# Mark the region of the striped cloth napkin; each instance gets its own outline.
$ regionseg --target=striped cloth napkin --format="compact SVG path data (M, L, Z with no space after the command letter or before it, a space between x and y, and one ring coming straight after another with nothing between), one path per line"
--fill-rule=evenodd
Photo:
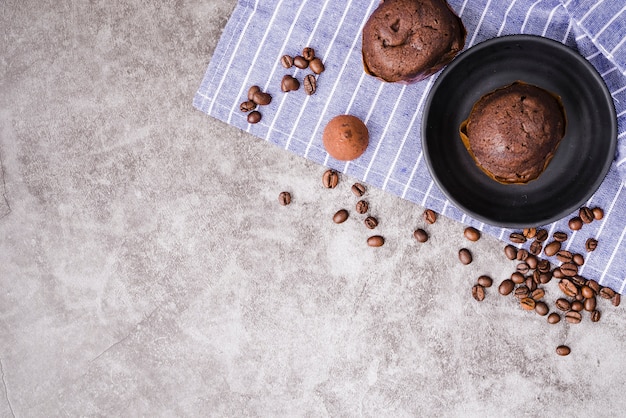
M361 55L361 31L369 16L379 4L379 0L240 0L225 28L193 103L197 109L303 157L344 173L507 241L511 230L484 224L470 217L451 204L432 181L422 155L420 134L423 103L437 75L417 84L407 85L383 83L363 73ZM570 233L565 249L585 253L584 244L588 237L598 238L597 250L588 254L578 273L622 293L626 288L626 188L622 180L626 177L626 49L625 44L626 14L620 0L512 0L508 2L492 0L450 0L449 4L463 20L468 32L465 48L494 37L512 34L536 34L559 41L579 51L601 74L613 96L618 116L619 142L616 158L600 189L587 201L587 206L604 208L606 216L602 221L585 225L580 231ZM370 145L363 156L351 162L341 162L330 158L323 148L321 134L326 123L337 114L353 114L365 122L370 132ZM327 68L319 77L317 93L309 97L301 90L284 94L279 90L283 75L289 73L301 79L306 73L293 69L285 70L279 63L282 54L298 55L304 46L312 46ZM256 84L275 97L270 105L262 107L263 120L251 126L239 108L250 86ZM572 214L545 227L551 234L558 230L570 232L567 223Z

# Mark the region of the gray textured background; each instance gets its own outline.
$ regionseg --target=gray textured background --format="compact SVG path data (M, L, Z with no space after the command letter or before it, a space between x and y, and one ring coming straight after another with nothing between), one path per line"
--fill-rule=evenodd
M333 225L331 215L342 206L352 210L351 179L344 177L336 190L321 188L321 168L193 110L190 104L235 1L82 1L4 0L0 7L0 153L10 213L0 219L0 416L531 416L567 415L616 416L624 413L626 314L601 300L602 322L547 326L545 319L521 310L512 298L500 297L493 287L482 304L471 299L470 288L480 274L490 274L499 284L516 266L502 256L503 244L488 236L473 244L464 240L462 225L443 218L430 227L423 224L420 207L370 188L366 196L388 243L380 249L366 247L367 232L355 212L345 224ZM474 252L475 263L463 267L455 255L462 246ZM411 235L416 227L427 227L432 240L420 246ZM276 203L281 190L291 191L294 202L285 208ZM573 347L570 357L556 357L555 346L564 343ZM546 299L551 302L560 294L551 282Z

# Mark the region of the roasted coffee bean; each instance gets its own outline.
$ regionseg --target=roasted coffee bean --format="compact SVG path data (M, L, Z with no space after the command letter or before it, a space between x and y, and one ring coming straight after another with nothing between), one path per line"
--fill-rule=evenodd
M558 231L556 232L554 232L553 237L555 241L563 242L567 240L568 236L567 233Z
M584 264L584 257L580 254L577 253L572 256L572 263L573 261L576 265L581 266Z
M504 279L499 286L498 290L500 294L505 296L510 294L514 289L515 288L515 284L512 280L508 279Z
M555 304L558 309L562 311L569 311L571 308L571 302L568 300L564 298L560 298L556 300Z
M314 58L310 63L310 68L314 73L319 75L320 74L325 71L325 67L322 61L318 58Z
M426 209L423 214L423 217L426 223L427 222L429 224L433 224L435 223L437 219L437 213L430 209Z
M488 288L492 286L493 281L492 278L486 275L482 275L477 279L477 283L484 287L484 288Z
M349 216L349 212L345 209L341 209L335 213L333 217L333 222L337 224L343 223L347 220Z
M604 216L604 210L598 207L594 207L592 210L593 215L595 220L602 220Z
M552 272L552 276L559 279L565 277L565 276L562 272L560 268L561 267L556 267Z
M583 225L583 223L580 217L576 216L569 220L568 224L569 228L573 231L576 231L581 229Z
M565 313L565 320L569 323L573 324L577 324L581 322L582 318L582 316L580 312L576 312L576 311L571 310Z
M590 318L592 322L599 322L601 315L600 311L596 310L595 310L590 313Z
M522 248L517 251L516 259L520 261L525 261L529 256L529 252L525 249Z
M536 256L532 254L530 254L527 258L526 256L525 262L528 264L529 268L533 270L537 268L538 262L538 260Z
M526 238L523 234L516 232L514 232L510 234L509 238L511 242L521 244L521 243L525 243L527 239Z
M546 272L544 273L540 273L539 276L539 283L544 284L546 284L550 282L553 276L552 272Z
M533 276L527 276L525 280L525 284L531 293L535 290L537 289L537 281L536 283L533 279Z
M369 229L374 229L376 228L378 224L378 220L374 217L370 216L368 216L364 221L365 226ZM425 238L428 239L428 237Z
M528 273L530 269L528 264L526 262L522 262L516 265L516 271L524 275Z
M584 309L584 304L579 300L573 300L571 304L571 311L580 312Z
M590 223L594 220L594 216L592 211L590 208L586 207L582 207L579 211L579 216L583 223Z
M575 276L570 277L570 280L579 288L586 284L586 279L578 275L573 275Z
M587 280L585 284L587 286L592 289L595 295L599 294L601 287L597 281L593 280Z
M315 51L313 48L309 47L305 47L302 52L302 56L308 61L310 61L314 59L315 57Z
M304 89L307 95L312 95L316 92L317 86L317 81L314 75L310 74L309 74L304 77L303 83L304 85Z
M473 260L471 252L467 249L463 248L459 250L458 254L459 260L460 260L462 264L466 265L470 264Z
M570 277L575 276L578 272L578 266L572 262L566 262L559 267L564 276Z
M550 271L550 263L548 260L542 259L538 261L537 267L536 269L542 273L546 273Z
M596 308L597 302L595 296L593 296L593 297L585 299L583 303L584 309L586 311L591 312L595 310Z
M504 249L505 256L510 260L514 260L516 258L517 254L517 248L512 245L506 245Z
M300 87L300 83L297 79L292 76L288 74L287 74L283 76L281 83L281 90L284 92L297 91Z
M257 91L253 96L252 100L257 104L260 105L267 105L271 103L272 97L270 94L261 91Z
M284 68L288 69L292 67L294 63L294 58L289 55L286 54L281 57L281 64Z
M584 298L582 297L582 293L581 295L579 291L575 297L575 300L579 301L583 301Z
M522 274L518 272L516 272L512 274L510 278L515 284L520 284L525 282L525 276Z
M240 105L240 111L245 113L254 110L257 106L258 105L251 100L249 100L242 102Z
M591 252L595 250L597 248L598 242L596 239L592 238L588 238L585 243L585 248L587 252Z
M556 354L560 356L566 356L570 354L571 353L571 349L567 346L563 345L561 345L556 348Z
M610 288L606 287L602 287L599 292L599 295L604 299L610 300L611 299L615 296L616 293Z
M280 193L278 199L280 204L284 206L289 205L291 202L291 194L288 192L284 191Z
M253 100L254 94L255 94L260 91L260 87L256 85L254 85L249 88L247 95L248 100Z
M585 284L586 285L581 286L580 291L580 292L583 297L583 298L587 299L595 297L595 293L592 289L592 288Z
M548 306L545 302L539 301L535 303L535 312L541 316L543 316L547 315L549 311L549 307Z
M564 263L572 261L572 253L566 250L561 250L556 253L556 257L559 261Z
M365 194L366 190L365 186L360 183L356 183L352 185L351 189L353 194L358 197L362 197Z
M293 60L293 64L298 68L300 69L304 69L308 67L309 65L309 61L307 61L304 57L297 55L299 56L295 56Z
M481 234L479 230L475 228L470 226L465 228L464 233L465 238L469 240L474 242L479 240L481 236Z
M541 299L545 296L545 292L544 289L540 288L538 288L531 292L530 298L531 297L537 301Z
M359 200L356 204L355 209L356 207L356 212L360 214L366 214L369 209L369 205L367 201L363 200Z
M372 236L367 239L367 244L371 247L379 247L383 246L385 241L383 237L379 235L374 235L376 236Z
M547 230L543 229L538 229L535 238L535 240L541 242L545 242L547 239L549 235Z
M561 279L559 282L559 287L562 292L567 296L571 297L575 297L578 293L578 289L573 282L572 282L568 279Z
M620 305L621 301L621 296L619 293L615 293L615 294L611 299L612 304L616 307Z
M522 233L527 239L531 239L535 237L537 232L537 229L533 227L531 228L525 228Z
M426 242L429 238L429 236L425 230L421 229L418 229L414 231L414 236L417 241L421 243L422 243Z
M536 305L536 301L529 297L525 297L520 300L520 306L525 310L534 310Z
M250 112L247 117L247 122L251 124L255 124L261 121L262 117L261 113L255 110L251 112Z
M547 322L550 324L556 324L560 322L561 318L561 317L558 313L554 312L553 312L549 314L547 318Z
M544 254L547 256L554 256L561 248L561 243L558 241L552 241L545 246L544 250Z
M322 177L322 182L324 187L330 189L332 189L336 187L339 181L339 175L337 171L330 169L325 171Z
M528 287L524 285L521 285L514 289L514 296L518 299L528 298L530 295L530 291Z
M529 247L529 252L533 255L538 255L541 253L543 246L543 245L541 242L534 240Z
M472 287L472 295L475 300L480 301L484 300L485 296L485 292L484 287L479 284L477 284Z

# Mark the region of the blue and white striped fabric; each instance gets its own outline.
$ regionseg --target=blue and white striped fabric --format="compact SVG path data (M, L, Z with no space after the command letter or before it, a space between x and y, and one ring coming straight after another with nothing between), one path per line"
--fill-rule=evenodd
M342 172L505 240L512 231L483 224L471 218L452 205L432 181L422 155L420 134L423 103L436 77L411 85L383 83L363 73L361 57L361 29L380 0L240 0L224 30L194 101L197 109L303 157ZM605 208L605 220L586 225L581 231L571 233L566 247L575 252L584 252L584 241L592 236L600 240L597 250L588 254L580 273L622 293L626 287L626 188L622 181L626 176L626 77L623 72L626 17L622 6L614 7L624 0L597 2L593 0L513 0L506 2L494 0L450 0L449 4L461 17L468 31L466 48L493 37L521 33L541 35L564 43L577 50L591 62L602 76L613 96L618 116L619 142L616 159L602 186L586 204ZM330 158L324 150L321 139L323 128L332 117L345 113L357 116L365 122L370 132L370 145L364 155L357 160L345 163ZM287 73L302 77L302 70L285 70L278 61L283 54L297 55L304 46L312 46L323 60L327 70L319 76L317 93L308 97L302 90L285 94L280 91L281 78ZM263 120L255 125L249 125L238 106L246 97L248 87L254 84L273 94L274 100L262 109ZM568 231L567 218L546 226L550 233L559 230ZM605 50L611 53L610 57L602 55Z

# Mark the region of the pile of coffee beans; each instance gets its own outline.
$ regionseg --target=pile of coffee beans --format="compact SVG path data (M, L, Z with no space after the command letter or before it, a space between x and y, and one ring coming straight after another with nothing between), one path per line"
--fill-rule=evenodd
M325 70L325 66L320 58L316 57L314 48L309 47L305 47L300 55L293 56L286 54L282 56L280 60L281 64L285 69L289 69L294 66L299 69L309 69L314 73L305 75L302 82L306 94L311 95L315 93L317 89L317 77ZM285 74L281 82L281 91L285 92L296 91L301 87L300 81L290 74Z
M260 122L262 118L262 114L257 110L256 111L257 106L262 106L267 105L271 103L272 97L269 93L262 92L259 86L254 85L249 88L247 96L247 100L240 104L240 111L245 113L249 112L247 118L248 123L253 124Z

